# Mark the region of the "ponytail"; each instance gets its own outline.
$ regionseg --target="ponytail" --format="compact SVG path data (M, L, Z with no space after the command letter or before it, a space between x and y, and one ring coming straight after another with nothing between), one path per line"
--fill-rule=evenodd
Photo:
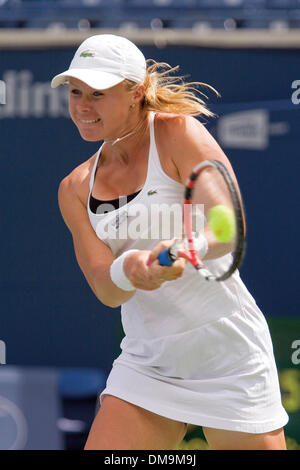
M195 116L213 117L214 115L207 107L202 97L208 98L202 92L198 90L198 87L204 87L208 88L214 92L219 96L218 92L211 86L200 82L185 82L182 77L170 75L177 71L179 67L172 67L166 63L159 63L152 60L148 60L145 81L144 80L145 90L144 98L142 102L142 108L145 113L152 111L156 112L180 114ZM132 89L137 85L125 80L133 85L128 87Z

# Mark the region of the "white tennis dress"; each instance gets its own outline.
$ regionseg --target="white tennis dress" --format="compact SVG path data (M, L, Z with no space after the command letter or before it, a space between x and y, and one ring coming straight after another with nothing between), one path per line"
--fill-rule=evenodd
M281 403L280 389L269 330L264 317L237 272L228 280L220 283L208 282L199 278L188 263L182 277L174 281L166 282L158 289L153 291L137 290L134 296L121 307L122 323L125 335L121 343L121 353L114 363L105 388L101 395L108 394L115 396L167 418L201 426L253 433L262 433L278 429L287 423L288 417ZM103 214L96 214L91 211L88 202L88 212L91 224L98 236L109 246L116 257L128 249L152 249L157 243L155 229L158 224L151 225L144 220L151 212L151 207L162 207L162 213L166 205L182 205L184 186L169 177L162 169L155 142L154 127L154 114L150 116L150 145L147 177L144 187L133 200L116 210ZM92 192L96 167L101 151L100 147L90 179L90 196ZM221 266L231 255L206 262ZM130 232L135 229L141 234L137 237ZM162 220L167 223L165 213Z

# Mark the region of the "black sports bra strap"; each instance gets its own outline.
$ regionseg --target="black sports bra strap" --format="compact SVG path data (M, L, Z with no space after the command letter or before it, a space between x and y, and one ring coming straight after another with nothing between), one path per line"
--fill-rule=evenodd
M99 200L95 198L91 195L90 198L90 209L93 213L98 214L106 213L115 210L129 202L137 196L141 190L126 196L122 196L116 199L110 200Z

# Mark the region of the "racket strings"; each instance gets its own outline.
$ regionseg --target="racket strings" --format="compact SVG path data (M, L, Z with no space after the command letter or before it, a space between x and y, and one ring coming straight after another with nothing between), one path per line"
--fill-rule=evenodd
M159 256L160 265L170 266L180 256L189 260L203 278L209 281L223 281L229 278L241 264L245 250L245 220L241 196L234 180L227 169L221 162L213 160L206 160L196 166L186 184L183 215L183 225L184 231L182 239L176 239L171 247L164 250ZM201 257L206 253L209 242L206 237L215 236L213 249L214 253L214 258L207 261L205 267L200 258L197 249L197 240L205 239L205 249ZM232 250L232 257L223 256ZM224 243L227 243L227 250L224 250Z
M207 161L201 163L195 168L186 184L185 199L185 203L193 208L193 215L196 215L196 221L190 217L186 217L184 221L185 235L187 239L190 252L191 262L196 268L203 265L196 252L192 232L195 228L198 235L204 234L209 239L214 239L215 244L219 246L219 252L222 253L224 242L216 240L216 236L222 239L222 224L220 224L220 233L216 232L212 233L211 228L208 223L210 211L217 206L221 207L223 211L227 211L233 214L233 218L236 229L233 238L228 242L227 251L232 252L232 261L230 266L226 265L221 274L219 268L217 274L210 277L211 279L220 280L226 280L240 265L243 258L245 246L244 219L244 215L241 198L237 188L227 168L220 161Z

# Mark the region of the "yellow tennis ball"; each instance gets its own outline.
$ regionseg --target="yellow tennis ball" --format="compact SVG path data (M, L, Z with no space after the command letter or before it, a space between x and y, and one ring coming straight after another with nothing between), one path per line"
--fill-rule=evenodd
M215 237L219 241L225 243L229 243L234 238L236 231L236 227L234 214L232 210L228 207L224 205L217 205L210 209L208 216L208 220L209 226Z

